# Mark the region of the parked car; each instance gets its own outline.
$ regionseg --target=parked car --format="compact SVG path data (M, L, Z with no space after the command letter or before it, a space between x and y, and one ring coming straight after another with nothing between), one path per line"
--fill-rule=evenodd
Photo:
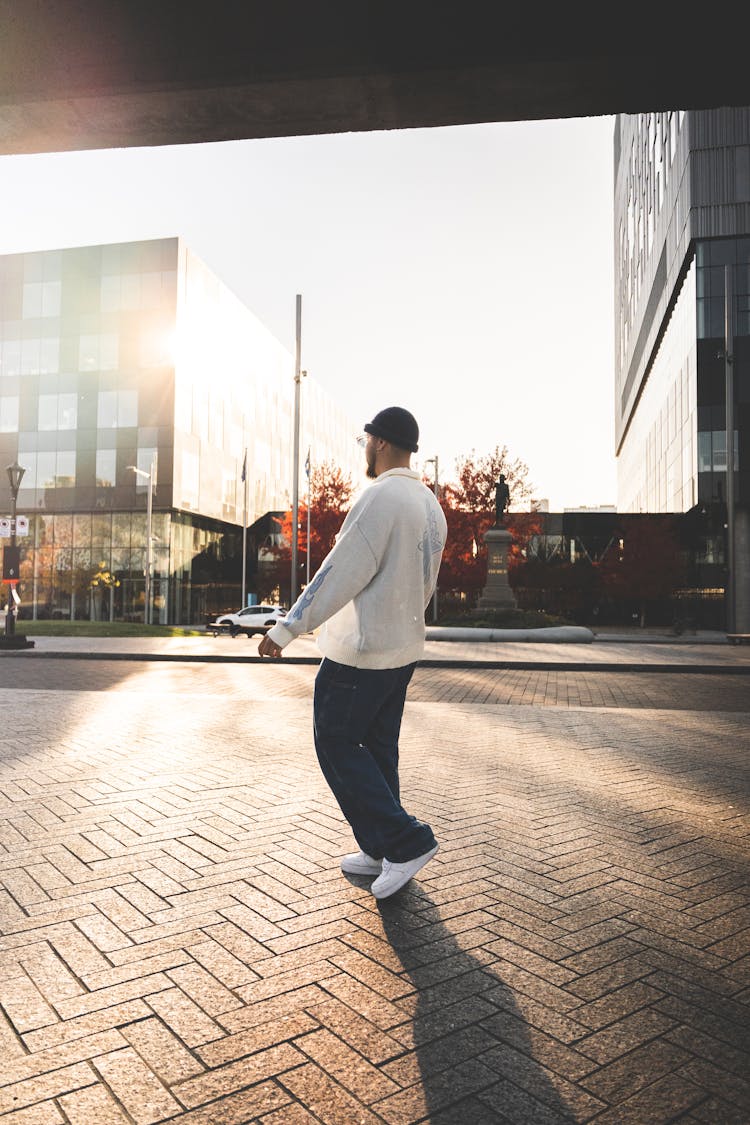
M249 637L257 633L264 634L277 622L285 618L288 609L278 605L265 605L250 606L233 613L220 614L216 619L215 624L228 626L231 634L235 636L243 633Z

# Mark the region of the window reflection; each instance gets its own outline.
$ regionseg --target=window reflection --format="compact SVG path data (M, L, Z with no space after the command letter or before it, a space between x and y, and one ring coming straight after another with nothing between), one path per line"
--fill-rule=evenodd
M137 427L138 403L138 395L136 390L121 390L119 391L100 391L98 395L97 425L98 429L106 429L122 427Z
M117 457L116 450L112 449L99 449L96 453L96 483L97 487L114 487L116 483L116 463Z
M80 335L78 365L80 371L114 370L118 367L119 357L118 335L113 333Z
M5 433L12 433L18 431L19 413L19 400L18 396L4 396L0 398L0 432Z
M75 430L77 425L77 410L78 396L72 392L67 394L43 394L39 396L38 405L38 427L39 431L60 430Z
M15 376L20 374L21 368L21 343L20 339L10 339L3 341L0 350L0 376Z

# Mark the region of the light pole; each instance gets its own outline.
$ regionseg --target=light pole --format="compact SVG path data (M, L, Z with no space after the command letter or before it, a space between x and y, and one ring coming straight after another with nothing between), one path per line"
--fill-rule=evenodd
M16 544L16 514L17 498L21 482L26 470L18 464L17 459L13 465L7 467L11 496L11 533L10 538L9 557L6 561L5 572L8 589L7 610L5 622L5 635L11 637L15 635L15 616L13 604L14 587L17 583L19 566L18 552Z
M734 633L736 628L735 528L734 433L734 380L733 365L734 361L733 290L733 265L725 265L725 340L724 351L725 373L726 485L727 535L726 633Z
M306 585L310 584L310 548L311 526L311 470L310 449L308 449L307 457L305 465L305 469L307 477L307 527L306 550Z
M145 569L145 589L144 624L152 624L151 589L152 554L152 529L153 495L156 485L157 463L157 452L155 451L152 458L149 473L134 466L127 466L128 470L132 471L138 476L145 478L149 481L147 500L146 562Z
M292 491L292 528L291 561L290 606L296 601L298 586L298 537L299 505L299 456L300 434L300 396L301 380L308 372L300 370L301 358L301 338L302 296L296 294L296 311L294 397Z
M434 464L434 485L433 489L436 500L439 502L439 459L437 455L435 457L427 459L424 464ZM433 597L433 624L437 623L438 617L438 590L436 585Z

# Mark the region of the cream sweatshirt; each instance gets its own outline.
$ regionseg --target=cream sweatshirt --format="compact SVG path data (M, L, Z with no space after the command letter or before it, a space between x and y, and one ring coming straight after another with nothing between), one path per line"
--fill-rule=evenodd
M415 662L423 655L425 634L424 613L434 591L447 531L445 517L435 497L415 471L407 468L396 468L380 474L353 505L343 523L335 545L283 621L277 623L267 634L282 649L299 635L322 627L317 639L321 653L333 661L357 667L379 669L399 667Z

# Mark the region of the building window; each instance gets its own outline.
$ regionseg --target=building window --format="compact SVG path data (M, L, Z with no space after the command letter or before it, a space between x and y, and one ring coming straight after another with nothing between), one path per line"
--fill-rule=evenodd
M726 472L727 466L726 431L722 430L714 431L698 431L698 472ZM734 430L734 470L739 472L739 432Z
M61 487L73 487L75 483L76 451L38 452L33 459L34 463L29 470L33 477L29 482L28 487L35 487L39 489L49 489Z
M41 355L41 340L37 338L32 339L24 339L21 343L21 374L38 374L40 371Z
M78 396L74 393L40 395L38 405L38 427L39 431L60 430L74 430L77 426L77 408Z
M697 335L699 339L716 338L723 338L725 333L724 296L720 297L697 299Z
M37 336L32 340L5 340L0 351L0 376L27 375L54 375L60 368L60 340L55 336L46 336L40 341Z
M183 501L192 504L197 504L199 495L200 477L200 464L198 455L188 451L182 451L182 491Z
M40 345L39 370L41 374L53 374L59 372L59 347L60 343L59 338L41 338Z
M0 397L0 433L12 433L18 431L19 413L19 398L16 396L8 396L4 397Z
M131 390L124 390L120 391L100 391L98 397L98 404L97 425L98 429L105 429L137 426L138 405L137 400L137 391Z
M5 376L10 377L19 375L21 366L21 340L5 340L0 347L0 377Z
M677 136L677 124L674 112L669 113L669 156L670 164L673 162L676 150Z
M96 483L97 487L114 487L116 483L116 449L99 449L96 453Z
M55 317L60 315L61 295L61 281L48 281L46 282L30 282L23 285L22 318L27 319L46 317Z
M143 367L164 366L173 363L174 341L167 327L152 327L143 330L140 338L139 351L139 365Z
M79 342L79 370L83 371L100 370L115 370L118 366L118 358L119 352L117 335L113 333L94 335L81 335Z
M142 447L137 450L137 468L142 472L150 474L152 463L157 453L156 449L152 447ZM150 481L136 474L136 491L146 493L150 486ZM154 472L158 475L158 464Z

